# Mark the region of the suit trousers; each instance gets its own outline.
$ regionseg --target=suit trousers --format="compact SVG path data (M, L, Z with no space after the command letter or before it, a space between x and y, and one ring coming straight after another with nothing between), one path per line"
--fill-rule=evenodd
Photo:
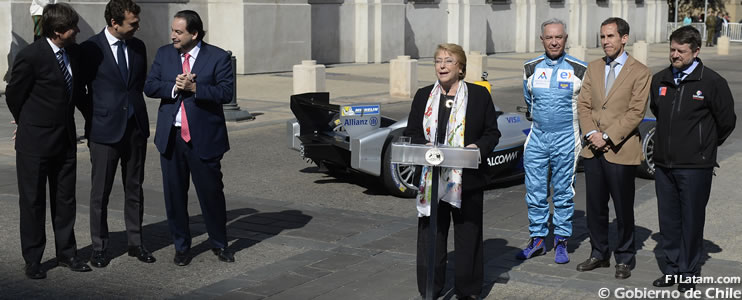
M147 140L141 132L133 118L129 118L126 130L121 140L113 144L106 144L90 141L89 146L92 166L91 177L92 187L90 197L90 227L93 250L99 251L108 249L109 239L109 233L107 221L109 197L111 192L117 169L117 164L121 163L121 174L124 191L124 214L128 246L142 246L142 222L144 209L142 184L144 179L144 167L146 155Z
M222 156L209 159L202 159L194 150L191 142L187 143L182 139L179 127L174 127L171 131L167 151L160 156L167 217L176 250L182 252L190 249L192 236L189 227L188 202L189 177L193 176L193 183L197 193L207 231L212 248L226 248L228 243L226 233L226 205L223 190L222 174L220 161Z
M655 176L655 186L658 203L659 223L661 238L660 246L665 256L666 265L662 270L664 274L692 276L700 274L700 261L703 254L703 236L705 221L705 212L710 194L713 172L713 168L683 169L665 168L657 166Z
M17 152L16 157L20 214L20 231L22 254L26 263L41 263L46 242L45 224L46 210L46 193L47 179L49 184L49 201L52 222L55 238L56 256L61 259L74 257L77 250L74 229L76 214L75 186L76 182L76 145L67 145L64 151L52 156L35 156Z
M454 227L455 267L455 291L457 295L462 297L481 294L483 281L483 191L480 189L462 193L462 201L461 208L457 208L444 201L439 201L437 224L436 254L434 288L435 296L439 295L444 288L445 282L447 255L447 241L451 218L453 218ZM419 217L418 222L417 259L417 281L420 294L425 295L427 280L427 250L430 245L428 238L430 217Z
M634 264L635 248L635 223L634 216L635 178L636 166L615 164L608 161L601 155L587 159L583 159L586 187L586 205L587 223L592 249L591 256L603 260L610 258L610 254L608 238L609 228L609 210L608 206L609 198L613 200L615 212L618 237L618 243L614 255L617 264L626 264L630 265Z

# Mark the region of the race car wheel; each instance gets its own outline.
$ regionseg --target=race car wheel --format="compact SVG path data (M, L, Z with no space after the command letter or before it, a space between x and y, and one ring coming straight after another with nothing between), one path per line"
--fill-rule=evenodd
M649 179L654 179L655 171L655 167L653 159L654 147L654 136L656 128L656 121L652 120L650 121L644 121L639 125L639 129L642 145L642 151L643 153L641 163L638 167L637 171L637 175L642 178Z
M384 150L381 180L384 186L389 193L394 196L406 198L414 198L417 194L417 188L413 179L417 166L411 165L403 165L391 163L391 143L397 140L398 136L393 136L386 146Z

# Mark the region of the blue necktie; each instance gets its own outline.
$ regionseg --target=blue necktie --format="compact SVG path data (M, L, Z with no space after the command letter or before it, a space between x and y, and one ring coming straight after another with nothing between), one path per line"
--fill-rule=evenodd
M65 81L68 94L68 97L71 97L72 93L72 77L68 69L67 68L63 58L64 54L64 49L60 49L56 54L56 56L61 72L62 70L63 76Z
M121 41L116 42L117 46L117 61L118 67L125 85L129 86L128 85L128 69L126 61L125 50L125 42ZM133 104L129 103L128 106L128 113L127 118L131 118L134 114Z
M676 72L674 75L674 80L676 85L678 85L680 82L682 78L685 74L684 72Z
M128 83L128 69L126 61L125 50L125 44L123 41L119 41L115 43L117 46L117 61L119 70L123 79L125 83Z

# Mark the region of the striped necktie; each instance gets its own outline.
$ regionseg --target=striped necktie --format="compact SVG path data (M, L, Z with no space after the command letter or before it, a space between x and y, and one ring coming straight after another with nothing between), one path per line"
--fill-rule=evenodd
M71 97L72 93L72 76L67 68L65 63L64 60L64 49L60 49L56 54L56 56L60 70L62 71L66 85L67 90L68 94L68 97Z

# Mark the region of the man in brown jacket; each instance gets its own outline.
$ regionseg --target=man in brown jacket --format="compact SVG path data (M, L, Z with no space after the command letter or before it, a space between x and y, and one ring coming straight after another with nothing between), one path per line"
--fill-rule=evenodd
M617 223L618 245L614 252L616 263L615 278L622 279L630 277L635 254L634 215L633 209L635 192L635 171L640 162L642 151L637 127L645 115L651 77L649 69L626 53L624 48L629 38L629 25L625 20L618 18L608 18L601 25L600 35L602 46L606 56L589 64L577 103L580 125L586 141L581 153L585 170L586 186L586 212L592 250L589 258L577 266L577 271L589 271L599 267L609 267L610 251L608 247L609 195L613 200Z

